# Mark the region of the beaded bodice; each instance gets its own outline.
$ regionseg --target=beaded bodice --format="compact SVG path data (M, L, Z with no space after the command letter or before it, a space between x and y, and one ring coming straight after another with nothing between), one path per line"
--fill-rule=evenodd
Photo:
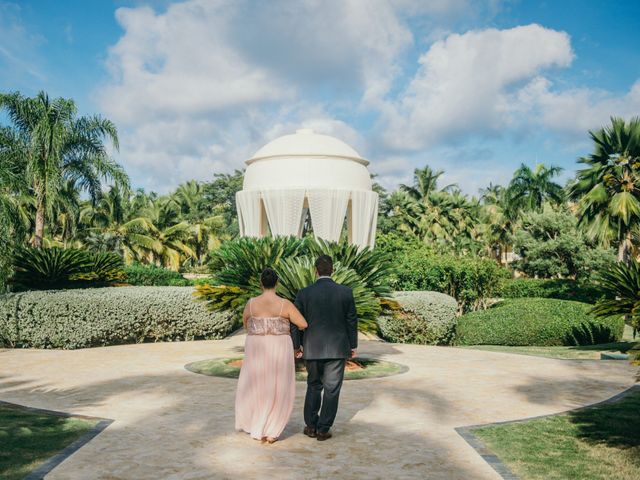
M247 319L247 329L248 335L290 335L290 327L288 319L281 317L254 317L252 316Z

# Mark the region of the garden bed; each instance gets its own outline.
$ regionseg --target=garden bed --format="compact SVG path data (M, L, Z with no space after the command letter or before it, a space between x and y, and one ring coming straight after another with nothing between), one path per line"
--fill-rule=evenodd
M389 362L371 358L360 358L348 361L345 370L345 380L352 380L377 378L400 374L407 371L408 367L393 362ZM230 378L238 378L242 364L242 357L235 357L233 358L223 358L203 360L186 365L185 368L191 372L211 376ZM305 381L307 375L302 360L296 363L296 381Z

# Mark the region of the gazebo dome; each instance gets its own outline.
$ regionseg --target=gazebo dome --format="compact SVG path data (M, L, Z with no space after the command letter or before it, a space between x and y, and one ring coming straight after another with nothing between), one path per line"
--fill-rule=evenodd
M269 234L287 236L292 235L301 236L309 213L313 233L318 237L333 241L339 241L346 217L349 241L360 246L373 246L375 237L378 201L378 195L372 191L371 177L367 167L369 163L347 144L334 137L314 133L312 129L301 129L295 133L277 138L261 148L248 160L242 190L236 195L240 232L241 236L261 237Z
M369 162L361 157L354 149L339 139L329 136L315 133L310 129L300 129L294 134L281 136L262 147L246 162L248 166L245 173L243 190L256 190L280 188L322 188L350 190L354 189L371 190L371 181L367 166Z

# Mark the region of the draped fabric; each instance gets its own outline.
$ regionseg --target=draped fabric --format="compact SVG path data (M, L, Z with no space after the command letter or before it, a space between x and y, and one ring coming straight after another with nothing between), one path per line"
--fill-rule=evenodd
M294 189L290 190L264 190L262 194L266 210L269 225L273 236L299 236L301 231L303 218L302 216L305 194L305 189Z
M351 192L346 190L309 190L307 194L314 235L319 238L331 241L338 241L343 227Z
M261 226L261 206L260 202L261 195L259 191L241 191L236 193L236 202L238 214L238 219L240 235L244 237L262 237Z
M373 248L375 243L375 234L377 223L378 197L377 193L369 191L354 191L350 193L352 198L351 215L351 239L352 243L363 247L366 246Z

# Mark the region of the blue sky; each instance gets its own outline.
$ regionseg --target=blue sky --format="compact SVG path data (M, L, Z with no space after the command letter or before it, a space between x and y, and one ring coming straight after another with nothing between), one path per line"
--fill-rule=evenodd
M563 181L577 169L576 158L589 152L588 130L606 124L610 115L640 116L640 51L637 47L640 1L563 1L559 2L440 0L417 2L410 0L247 1L124 1L97 0L0 2L0 90L33 94L42 89L52 95L75 98L80 113L99 113L117 122L122 148L114 155L126 166L135 186L165 192L188 179L210 180L214 173L232 171L264 143L303 126L344 139L371 160L371 169L388 188L410 180L413 169L428 164L446 172L442 182L457 183L471 195L490 183L506 183L518 164L543 162L564 167Z

